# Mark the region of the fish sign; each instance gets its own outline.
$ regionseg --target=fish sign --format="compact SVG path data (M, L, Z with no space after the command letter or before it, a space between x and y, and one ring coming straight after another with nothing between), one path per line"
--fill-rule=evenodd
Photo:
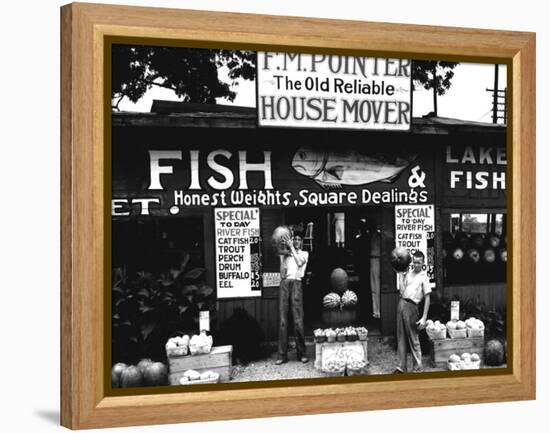
M323 151L310 146L302 146L295 153L292 162L293 169L302 175L310 178L325 189L338 189L344 186L355 186L364 185L376 182L391 182L397 178L403 170L411 164L416 158L416 154L410 153L399 155L386 154L382 152L371 153L353 150L343 151Z

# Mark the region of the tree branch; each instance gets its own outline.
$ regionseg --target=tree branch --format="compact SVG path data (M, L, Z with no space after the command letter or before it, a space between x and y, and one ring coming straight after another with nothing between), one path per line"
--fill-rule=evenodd
M154 81L145 79L144 82L150 85L154 85L160 87L165 88L175 91L178 89L174 86L166 85L167 84L158 83Z
M121 94L119 98L114 106L112 104L112 109L115 109L116 111L120 111L119 106L120 102L121 102L125 95L126 94L122 93Z

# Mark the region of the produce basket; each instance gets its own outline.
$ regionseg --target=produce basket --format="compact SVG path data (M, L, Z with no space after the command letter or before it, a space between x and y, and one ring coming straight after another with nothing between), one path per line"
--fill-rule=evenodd
M480 369L481 363L480 359L479 361L471 361L470 363L466 363L466 366L462 369L467 370L476 370Z
M212 336L208 336L202 331L201 334L192 336L189 342L189 351L191 355L197 355L210 353L213 343Z
M438 340L445 339L446 337L447 329L434 330L430 330L426 329L427 334L430 339L433 340Z
M166 354L168 358L175 357L179 357L188 355L189 351L189 340L190 340L188 335L183 335L185 336L180 336L169 338L165 345Z
M170 348L166 348L166 351L167 357L174 357L187 356L188 354L188 346L183 346L185 347Z
M332 343L334 343L336 340L336 335L332 335L332 334L325 337L327 338L327 342Z
M479 329L467 328L467 333L469 338L476 337L484 337L484 328Z
M316 335L318 336L314 336L314 339L315 343L324 343L327 339L328 338L324 335Z
M338 342L342 342L346 341L346 335L342 333L343 334L338 334L336 338Z
M462 362L447 362L447 367L449 371L475 370L476 370L480 369L481 361L476 361L466 362L460 361Z
M346 339L348 340L346 341L356 341L358 340L358 336L357 334L353 334L351 335L347 335Z
M467 333L466 329L455 329L447 328L447 331L450 337L450 338L455 339L462 338L466 338L467 334Z
M368 337L368 330L364 327L358 327L357 330L358 340L363 341L367 341Z

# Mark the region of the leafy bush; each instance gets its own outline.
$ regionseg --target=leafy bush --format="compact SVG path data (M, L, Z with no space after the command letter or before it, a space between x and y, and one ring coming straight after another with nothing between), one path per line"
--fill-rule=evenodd
M212 319L215 312L215 301L214 290L204 283L204 268L188 268L190 254L185 254L179 266L156 274L144 271L129 275L125 267L115 268L112 273L113 280L112 293L112 361L132 363L143 357L159 360L165 358L165 343L168 338L188 332L198 332L199 311L210 310Z

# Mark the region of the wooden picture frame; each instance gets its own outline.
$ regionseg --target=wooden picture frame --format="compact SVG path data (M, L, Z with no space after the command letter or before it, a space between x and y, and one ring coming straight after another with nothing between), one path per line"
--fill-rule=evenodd
M535 35L531 33L255 15L75 3L61 8L61 323L61 424L74 429L370 410L408 407L535 399ZM110 155L105 152L104 68L107 61L106 41L117 36L187 43L191 46L212 46L289 51L407 56L414 59L441 59L502 63L508 66L508 89L512 88L507 140L509 184L508 207L512 222L508 226L511 256L508 267L510 328L508 332L511 357L505 370L481 375L465 373L451 378L447 375L380 377L367 382L355 381L343 383L336 379L319 384L301 383L298 387L287 383L277 386L260 385L218 389L212 386L194 392L106 396L105 333L105 274L109 271L105 257L110 211L106 199L111 192L105 168L110 162Z

